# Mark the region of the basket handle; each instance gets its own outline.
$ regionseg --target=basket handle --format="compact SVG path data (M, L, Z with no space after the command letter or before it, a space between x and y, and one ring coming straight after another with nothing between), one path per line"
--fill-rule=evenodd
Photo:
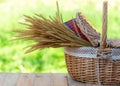
M98 51L100 53L104 52L107 44L106 42L107 36L107 10L108 6L107 8L108 4L107 0L105 0L103 4L103 12L102 25L102 36L100 44L100 47Z

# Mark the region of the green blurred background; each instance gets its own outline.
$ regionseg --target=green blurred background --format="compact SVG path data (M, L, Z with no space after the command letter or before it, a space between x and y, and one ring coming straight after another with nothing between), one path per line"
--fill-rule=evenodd
M65 73L67 72L64 58L64 50L63 48L59 48L53 49L55 48L49 48L42 50L35 51L31 53L27 54L23 53L26 51L23 48L35 42L30 41L18 40L14 41L11 39L14 39L17 35L16 33L12 32L13 30L18 29L26 29L26 27L18 23L23 21L24 17L23 15L29 15L31 16L35 14L33 13L39 13L47 17L50 16L54 16L56 11L56 0L0 0L0 72L11 72L16 73L14 72L27 73L40 73L44 72L57 73ZM59 0L60 9L62 13L63 17L63 20L66 21L76 16L76 12L82 12L97 30L101 32L102 18L102 0ZM119 7L120 1L118 0L109 0L109 11L108 16L109 14L108 25L108 37L111 38L120 38L120 30L119 26L120 22L120 14L119 16L120 10L120 5Z

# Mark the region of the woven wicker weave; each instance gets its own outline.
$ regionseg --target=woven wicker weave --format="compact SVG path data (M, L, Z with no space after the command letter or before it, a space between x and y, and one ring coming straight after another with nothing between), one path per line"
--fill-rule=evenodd
M89 55L88 57L88 58L84 56L84 57L78 57L80 56L70 54L65 52L66 62L67 67L68 71L68 72L73 79L78 81L85 82L94 83L98 83L98 73L97 68L98 70L98 66L99 64L100 78L100 82L103 84L110 84L108 85L115 84L119 84L120 82L120 58L115 60L117 61L116 62L112 60L109 59L99 58L99 62L98 63L98 58L96 57L97 58L89 57L89 56L93 56L94 55ZM65 50L69 51L70 50L69 48L65 48ZM113 53L117 55L117 52L115 52ZM73 47L73 51L75 50ZM79 55L81 56L83 54ZM113 50L116 51L118 50ZM119 54L118 56L120 57Z

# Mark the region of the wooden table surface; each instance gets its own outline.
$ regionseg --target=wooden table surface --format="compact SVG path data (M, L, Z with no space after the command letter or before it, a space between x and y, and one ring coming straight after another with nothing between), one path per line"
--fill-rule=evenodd
M70 78L68 74L55 74L51 73L47 74L28 74L22 73L18 74L14 73L0 73L0 86L97 86L99 85L92 84L88 84L75 81ZM101 85L104 86L114 86L112 85ZM116 85L119 86L120 86L120 85Z

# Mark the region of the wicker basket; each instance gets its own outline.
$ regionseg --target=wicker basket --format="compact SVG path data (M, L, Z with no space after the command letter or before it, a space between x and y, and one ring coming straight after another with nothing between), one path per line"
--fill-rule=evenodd
M115 84L120 84L120 48L105 48L108 47L107 44L106 39L107 41L107 4L108 3L104 2L103 11L103 21L102 36L100 44L100 47L96 48L92 47L76 47L78 48L72 47L66 47L65 50L66 63L69 75L75 80L83 82L97 83L101 86L101 84L110 84L108 85Z
M69 75L75 80L83 82L96 83L98 83L98 77L100 81L103 84L110 84L108 85L115 84L119 84L120 82L120 49L112 49L112 58L107 59L103 58L99 58L99 59L96 57L98 48L88 47L84 47L76 48L66 47L65 50L66 63Z

